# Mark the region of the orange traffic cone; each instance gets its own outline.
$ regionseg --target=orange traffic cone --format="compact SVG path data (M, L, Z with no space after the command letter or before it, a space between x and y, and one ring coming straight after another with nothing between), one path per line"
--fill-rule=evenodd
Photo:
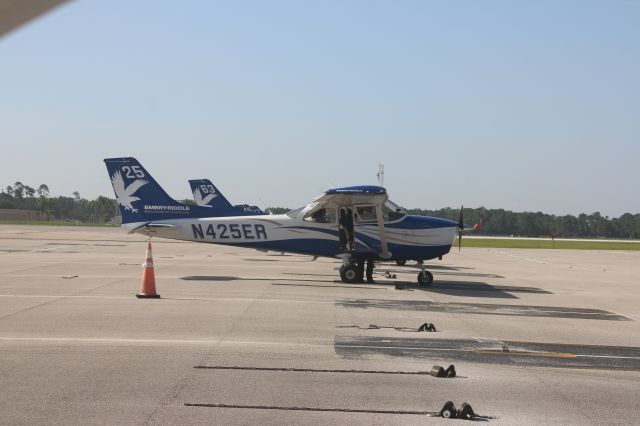
M151 244L149 241L146 253L146 260L143 266L143 273L142 277L140 293L135 295L138 298L160 298L160 295L156 294L155 282L155 278L152 254L152 249Z

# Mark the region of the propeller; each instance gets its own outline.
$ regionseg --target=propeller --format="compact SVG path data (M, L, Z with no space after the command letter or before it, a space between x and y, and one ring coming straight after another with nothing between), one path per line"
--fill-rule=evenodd
M459 229L458 236L458 241L459 251L461 251L462 234L464 229L463 212L463 207L462 205L460 211L459 215L458 228Z

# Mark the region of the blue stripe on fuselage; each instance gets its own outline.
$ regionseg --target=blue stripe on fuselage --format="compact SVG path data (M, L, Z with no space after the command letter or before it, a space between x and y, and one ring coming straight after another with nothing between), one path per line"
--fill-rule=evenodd
M459 226L456 222L446 219L426 216L408 215L403 219L394 223L384 224L385 228L394 229L431 229L453 227Z
M223 243L218 240L218 244L238 246L247 248L264 249L276 251L280 251L317 256L335 257L340 253L338 241L312 238L297 238L286 240L246 242L238 243L227 242ZM388 247L393 256L388 260L405 259L426 260L433 259L448 253L451 247L450 245L428 246L409 246L390 243ZM355 255L368 252L361 250L362 246L358 245Z

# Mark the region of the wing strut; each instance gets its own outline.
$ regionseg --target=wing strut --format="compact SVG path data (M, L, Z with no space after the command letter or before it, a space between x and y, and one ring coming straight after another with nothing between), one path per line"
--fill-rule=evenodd
M379 255L382 259L387 259L391 257L391 254L388 249L385 230L384 226L384 222L382 210L382 203L376 203L376 216L377 222L380 238L381 251Z

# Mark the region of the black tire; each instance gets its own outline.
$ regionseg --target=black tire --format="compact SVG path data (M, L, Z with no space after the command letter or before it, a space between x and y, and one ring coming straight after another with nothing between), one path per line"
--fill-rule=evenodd
M396 264L399 266L404 266L406 264L406 260L396 260Z
M457 411L452 401L447 401L443 407L438 414L442 417L445 418L456 418L457 416Z
M343 266L340 271L340 275L343 282L348 283L354 283L357 281L358 275L357 267L355 265L351 264L349 265Z
M421 286L428 286L432 284L433 282L433 275L432 273L428 271L424 271L424 274L422 271L418 274L417 278L418 284Z

